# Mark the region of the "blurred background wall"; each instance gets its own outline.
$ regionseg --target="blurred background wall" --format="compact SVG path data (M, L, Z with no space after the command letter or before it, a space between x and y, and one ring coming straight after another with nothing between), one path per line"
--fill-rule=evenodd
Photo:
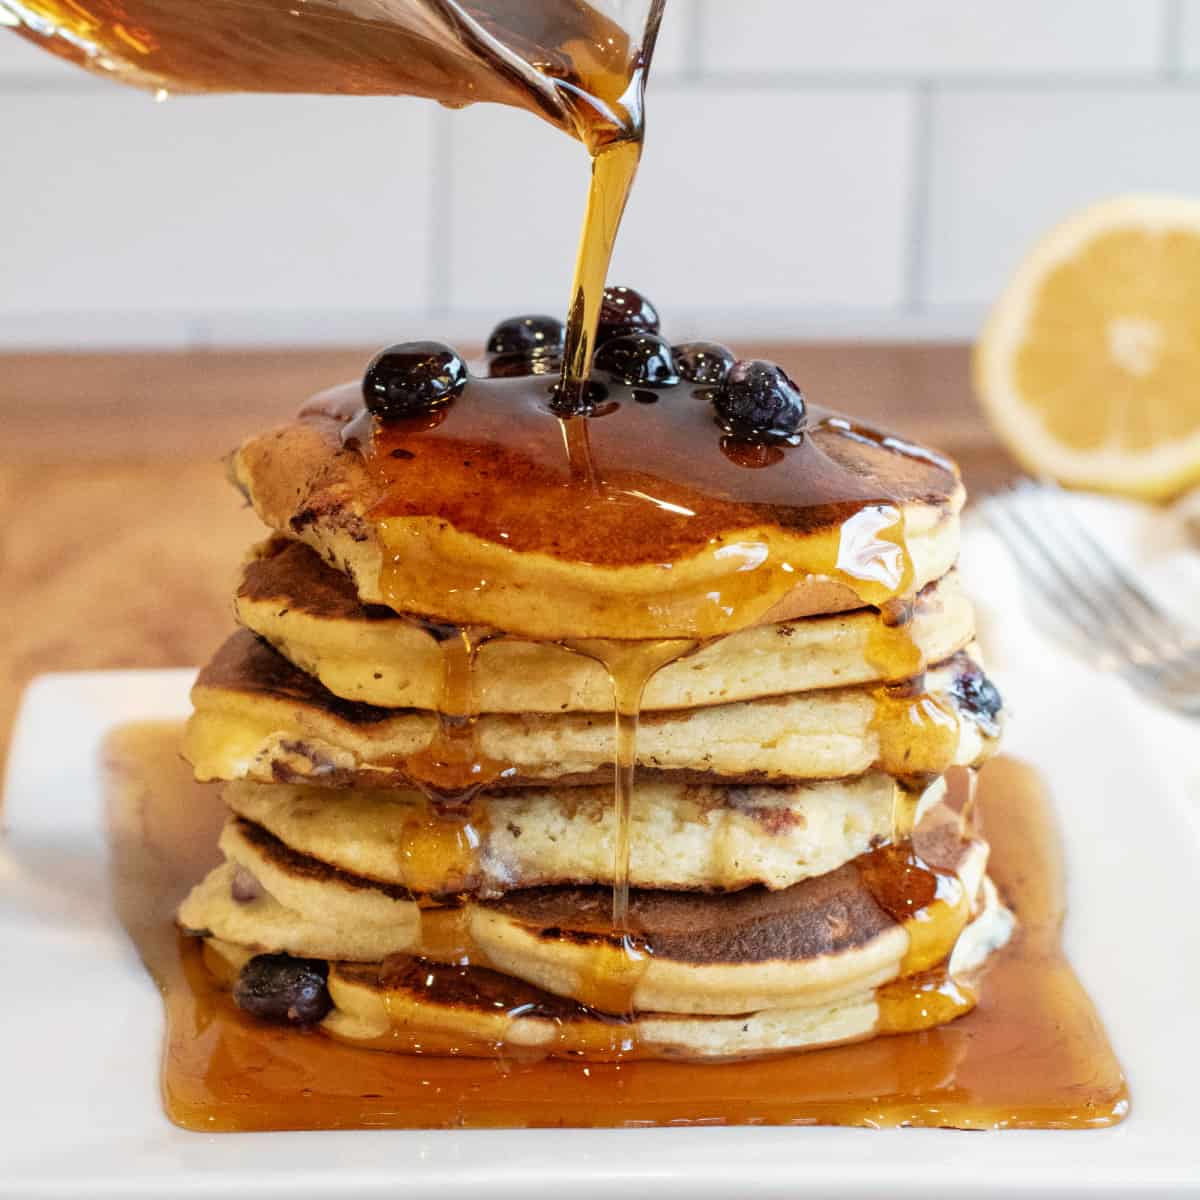
M648 147L612 279L641 287L666 311L671 334L783 337L943 338L969 335L1029 242L1078 204L1126 190L1200 191L1200 0L670 0L651 89ZM0 30L0 347L154 347L366 343L419 335L481 338L494 319L518 309L563 310L587 177L584 151L528 114L483 108L456 113L413 100L247 97L153 99L86 76Z

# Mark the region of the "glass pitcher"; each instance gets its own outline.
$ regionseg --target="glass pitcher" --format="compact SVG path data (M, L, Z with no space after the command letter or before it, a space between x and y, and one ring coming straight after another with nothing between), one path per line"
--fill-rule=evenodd
M293 0L0 0L0 22L42 47L85 68L137 86L163 92L276 92L413 95L458 107L480 101L504 103L531 110L587 143L593 152L607 142L638 135L641 86L657 32L663 0L622 0L593 4L576 0Z

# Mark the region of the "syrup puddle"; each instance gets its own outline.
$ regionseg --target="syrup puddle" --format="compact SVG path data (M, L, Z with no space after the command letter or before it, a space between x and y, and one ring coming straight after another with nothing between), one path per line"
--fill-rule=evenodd
M650 1061L599 1063L412 1057L350 1047L321 1035L260 1024L240 1013L203 964L199 943L177 934L170 916L187 889L217 861L216 837L225 814L216 789L195 784L178 753L180 726L163 723L122 727L109 738L105 753L114 896L118 914L163 993L168 1018L161 1085L167 1114L178 1126L200 1131L360 1128L569 1127L687 1124L809 1124L986 1128L1094 1128L1116 1124L1130 1106L1125 1081L1094 1009L1059 948L1063 890L1060 848L1043 787L1031 768L1002 756L983 768L975 801L977 817L992 845L991 875L1020 921L1013 942L994 956L983 977L976 1011L944 1027L813 1052L724 1064Z

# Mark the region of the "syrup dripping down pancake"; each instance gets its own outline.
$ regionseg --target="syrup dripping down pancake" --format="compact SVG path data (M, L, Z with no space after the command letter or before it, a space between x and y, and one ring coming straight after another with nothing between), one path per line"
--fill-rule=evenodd
M355 385L315 397L293 423L245 442L232 459L232 476L268 527L306 542L353 580L360 600L453 623L502 629L542 639L707 637L802 616L850 610L916 591L947 573L956 559L963 490L953 463L923 449L812 408L808 430L796 445L753 448L731 440L716 426L703 391L681 386L658 391L655 404L638 404L630 390L611 385L603 408L588 422L590 478L574 475L563 448L563 428L547 407L547 380L527 378L472 380L453 404L428 418L395 422L373 433Z
M940 1024L970 1010L975 1000L975 982L990 954L1008 941L1013 920L988 879L984 880L977 912L957 942L949 964L924 976L866 989L835 1002L724 1016L643 1013L619 1020L483 967L436 964L404 954L382 963L330 963L329 986L335 1008L320 1025L322 1032L346 1043L403 1053L520 1059L528 1056L583 1057L593 1062L616 1058L698 1058L715 1061L837 1045L883 1033L907 1032ZM243 947L208 938L206 960L218 976L229 981L249 956Z
M194 889L179 910L180 925L259 952L279 952L344 961L376 961L403 950L434 960L458 962L466 959L595 1007L594 983L623 950L609 923L605 888L546 888L515 891L497 900L419 909L388 890L297 854L239 822L222 837L222 849L233 856ZM635 891L630 907L647 957L630 999L636 1010L731 1014L790 1004L824 1003L865 987L876 987L912 970L910 946L917 932L926 937L932 916L898 919L880 906L869 875L874 856L865 855L833 871L776 892L757 887L725 895ZM987 857L986 844L963 833L959 814L945 804L935 806L921 822L914 848L957 901L942 909L935 942L927 951L928 965L947 957L970 914L970 901L979 894ZM262 895L248 901L235 893L233 876L238 862L253 865ZM280 903L283 894L303 910ZM414 936L410 925L415 914L420 931Z
M444 668L440 644L423 622L401 617L388 608L361 603L348 575L327 565L311 546L277 537L257 547L244 565L234 606L241 623L270 642L278 651L340 698L381 707L438 708ZM889 647L878 644L889 635L873 609L758 626L718 639L684 659L667 665L651 678L643 696L642 711L688 708L881 680ZM483 643L476 656L473 681L480 712L607 712L612 710L612 685L600 663L553 643L501 638ZM954 572L927 586L916 598L906 628L891 635L905 640L901 674L911 674L913 663L941 662L971 642L974 629L973 611Z
M478 796L464 813L440 817L421 793L396 789L329 789L302 785L243 783L226 784L222 795L233 814L271 834L291 850L367 880L430 895L498 896L518 888L572 885L611 885L615 826L611 788L527 789ZM777 890L834 869L889 837L895 786L889 777L875 772L849 779L780 786L736 786L639 784L632 807L630 882L633 887L679 891L731 891L756 884ZM236 859L257 875L262 850L244 851ZM945 793L940 780L925 792L918 815Z
M643 716L638 737L639 778L702 783L764 783L853 776L879 766L893 774L933 778L951 766L972 764L986 756L999 730L995 701L980 709L978 698L996 696L973 657L964 651L928 672L923 687L906 697L879 696L870 688L852 687ZM198 676L183 751L201 779L312 782L328 786L395 787L414 783L410 761L432 740L437 724L434 714L418 710L380 709L339 699L246 630L231 637ZM480 757L501 765L493 785L507 787L542 783L601 784L612 779L612 717L601 714L567 713L553 716L485 714L474 725L475 746Z

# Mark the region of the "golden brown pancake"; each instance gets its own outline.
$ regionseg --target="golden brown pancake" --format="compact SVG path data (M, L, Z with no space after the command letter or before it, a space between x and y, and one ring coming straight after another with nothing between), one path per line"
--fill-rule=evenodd
M463 625L482 625L543 639L708 637L753 625L852 609L916 591L945 574L955 562L963 491L954 465L937 454L815 410L796 446L751 447L732 441L716 426L709 405L688 386L660 390L654 404L637 404L629 391L613 387L604 415L588 421L590 482L571 467L563 442L570 436L528 379L475 381L437 417L391 423L383 434L364 421L359 389L353 384L316 397L290 425L248 440L233 457L233 476L269 528L304 541L353 580L360 600Z
M778 1008L729 1016L641 1013L630 1019L616 1019L497 972L476 966L449 966L402 954L381 963L330 962L328 980L334 1008L320 1025L322 1032L344 1041L402 1053L521 1058L529 1054L602 1060L617 1057L697 1057L711 1061L829 1046L882 1033L911 1032L945 1023L974 1007L974 979L989 955L1008 941L1014 922L986 878L978 911L960 937L944 974L917 982L901 980L829 1003ZM229 981L251 955L243 947L209 938L205 958L220 977ZM922 1003L903 1003L914 988Z
M953 765L970 765L987 753L998 730L997 712L975 703L981 695L996 697L974 659L962 652L927 673L923 687L906 699L860 687L803 693L690 710L649 713L642 719L638 737L638 761L645 779L666 779L675 782L766 783L853 776L877 766L892 773L932 778ZM382 709L337 698L263 642L244 630L232 635L200 674L191 695L195 710L186 729L184 751L200 779L317 783L326 786L396 787L414 783L413 756L428 746L437 726L435 715L421 710ZM560 785L599 784L611 779L613 736L611 718L601 714L566 713L555 716L486 714L475 724L476 751L496 764L495 786L511 787L553 782Z
M303 785L242 782L225 785L223 796L231 811L299 853L367 880L428 894L498 896L517 888L612 883L615 822L612 787L523 789L479 796L465 815L437 818L421 794L399 789L329 789ZM662 890L738 890L758 883L776 890L835 869L890 836L895 785L889 777L874 772L850 779L779 786L715 786L640 782L632 800L629 878L634 887ZM262 849L235 855L244 866L261 876ZM921 799L921 811L941 798L945 790L940 780Z
M305 887L304 880L312 881L316 873L324 874L330 885L325 890L339 889L344 893L338 913L301 911L284 904L262 885L249 900L234 896L239 867L232 861L224 861L194 887L178 908L177 923L186 931L207 934L257 953L285 953L300 957L373 961L413 949L420 943L421 917L416 902L395 899L390 922L370 922L345 914L354 890L365 898L371 891L375 893L367 907L376 907L388 898L370 885L336 881L318 865L307 869L287 892L293 899L313 893L314 889Z
M924 662L941 662L970 643L975 628L972 609L953 572L920 592L904 630L887 628L873 609L758 626L718 639L688 657L665 666L649 681L642 702L642 711L687 708L909 676ZM235 601L238 620L341 698L383 707L439 708L443 683L443 646L426 622L361 602L348 575L327 565L309 545L277 537L257 547L245 564ZM599 662L554 643L503 638L485 642L476 656L473 680L480 712L612 711L611 681ZM606 658L618 644L596 648Z
M866 880L867 856L776 893L757 887L724 896L641 891L630 894L631 923L647 953L631 984L632 1007L638 1011L729 1014L782 1006L833 1002L917 969L906 959L916 925L900 922L880 906ZM468 907L470 937L490 966L552 992L589 1002L598 979L624 971L624 947L610 927L611 895L608 889L532 889ZM913 840L922 861L958 879L962 904L939 923L925 923L918 931L935 939L926 950L930 965L948 955L967 920L984 878L987 844L961 835L957 813L942 804L925 816Z
M227 828L222 847L232 856L194 889L178 910L181 925L255 950L347 961L374 961L401 951L440 961L469 960L602 1010L729 1014L782 1006L830 1003L941 961L950 953L980 890L987 858L987 845L962 833L957 812L940 804L922 819L914 843L921 860L943 873L952 903L937 919L899 920L877 902L872 867L881 851L778 892L758 887L723 895L635 890L630 909L643 961L616 1002L610 981L628 968L621 938L610 927L610 889L547 888L513 891L500 899L447 908L417 908L383 887L298 855L240 821ZM235 893L233 858L253 865L262 894L248 901ZM921 937L923 962L912 962L909 950L914 936ZM244 841L266 852L246 859L239 844ZM269 891L281 881L294 909ZM395 919L385 920L389 901Z

